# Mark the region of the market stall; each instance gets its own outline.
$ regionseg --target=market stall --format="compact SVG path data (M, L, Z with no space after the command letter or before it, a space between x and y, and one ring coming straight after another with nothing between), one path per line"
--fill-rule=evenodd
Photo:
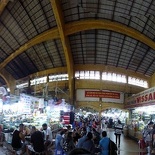
M35 127L39 129L41 128L43 123L47 123L47 124L52 127L50 128L53 129L57 128L62 125L64 120L61 120L61 111L66 112L70 112L70 105L66 103L64 99L59 100L55 101L54 99L51 99L47 101L44 101L44 99L26 95L27 94L19 94L21 95L17 98L16 99L7 97L8 99L4 101L1 107L2 107L1 117L1 122L3 122L3 128L9 130L11 129L11 131L18 127L20 123L23 123L24 125L31 126L37 126Z
M137 140L141 139L142 137L142 133L144 129L148 124L151 121L155 123L155 87L154 87L147 90L132 96L133 97L128 98L126 101L125 107L130 111L130 118L127 123L128 133L129 136Z
M2 99L0 99L0 124L2 124L3 128L3 132L5 136L5 140L7 143L11 143L12 139L12 134L15 129L19 127L19 124L23 124L30 129L33 125L34 126L39 130L42 128L42 124L47 123L47 124L51 129L54 137L59 129L65 125L66 121L64 117L67 112L70 116L71 108L71 106L65 102L65 99L58 99L56 100L52 98L47 101L47 99L45 102L44 98L39 98L32 96L31 96L24 94L20 94L20 96L12 96L14 95L8 96L2 96ZM70 123L70 119L69 117L68 124ZM62 116L62 112L63 114L63 119Z
M114 128L115 124L117 124L118 120L120 121L123 126L126 124L126 121L129 116L127 115L129 115L128 111L124 111L120 109L112 108L108 108L110 109L105 109L107 110L103 111L101 115L103 120L106 122L108 128Z

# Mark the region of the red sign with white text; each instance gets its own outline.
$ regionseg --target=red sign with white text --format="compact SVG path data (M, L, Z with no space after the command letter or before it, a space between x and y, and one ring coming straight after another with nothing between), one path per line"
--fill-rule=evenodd
M101 91L85 91L85 97L89 97L102 98L107 98L120 99L120 93L119 92L115 92Z

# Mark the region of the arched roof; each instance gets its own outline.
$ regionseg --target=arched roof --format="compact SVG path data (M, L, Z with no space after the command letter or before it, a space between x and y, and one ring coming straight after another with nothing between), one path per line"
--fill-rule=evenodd
M66 67L71 79L73 76L73 69L74 65L97 64L101 64L105 66L112 66L136 72L146 76L152 76L155 71L155 22L154 18L155 10L155 1L151 0L145 1L141 0L136 1L112 0L40 0L1 0L0 5L0 69L4 68L16 79L22 78L40 71L62 67ZM70 81L70 86L72 85L72 81Z

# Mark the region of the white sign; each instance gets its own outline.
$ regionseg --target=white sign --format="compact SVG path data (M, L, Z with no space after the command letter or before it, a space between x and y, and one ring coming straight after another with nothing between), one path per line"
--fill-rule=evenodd
M24 114L30 114L31 110L31 104L32 100L31 96L26 95L24 94L20 94L20 104L22 104L23 111L21 112Z

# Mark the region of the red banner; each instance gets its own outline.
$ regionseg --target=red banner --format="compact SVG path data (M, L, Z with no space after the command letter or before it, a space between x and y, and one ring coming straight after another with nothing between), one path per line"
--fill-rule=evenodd
M101 91L100 91L85 91L85 97L89 97L102 98L107 98L120 99L120 93L116 92Z

